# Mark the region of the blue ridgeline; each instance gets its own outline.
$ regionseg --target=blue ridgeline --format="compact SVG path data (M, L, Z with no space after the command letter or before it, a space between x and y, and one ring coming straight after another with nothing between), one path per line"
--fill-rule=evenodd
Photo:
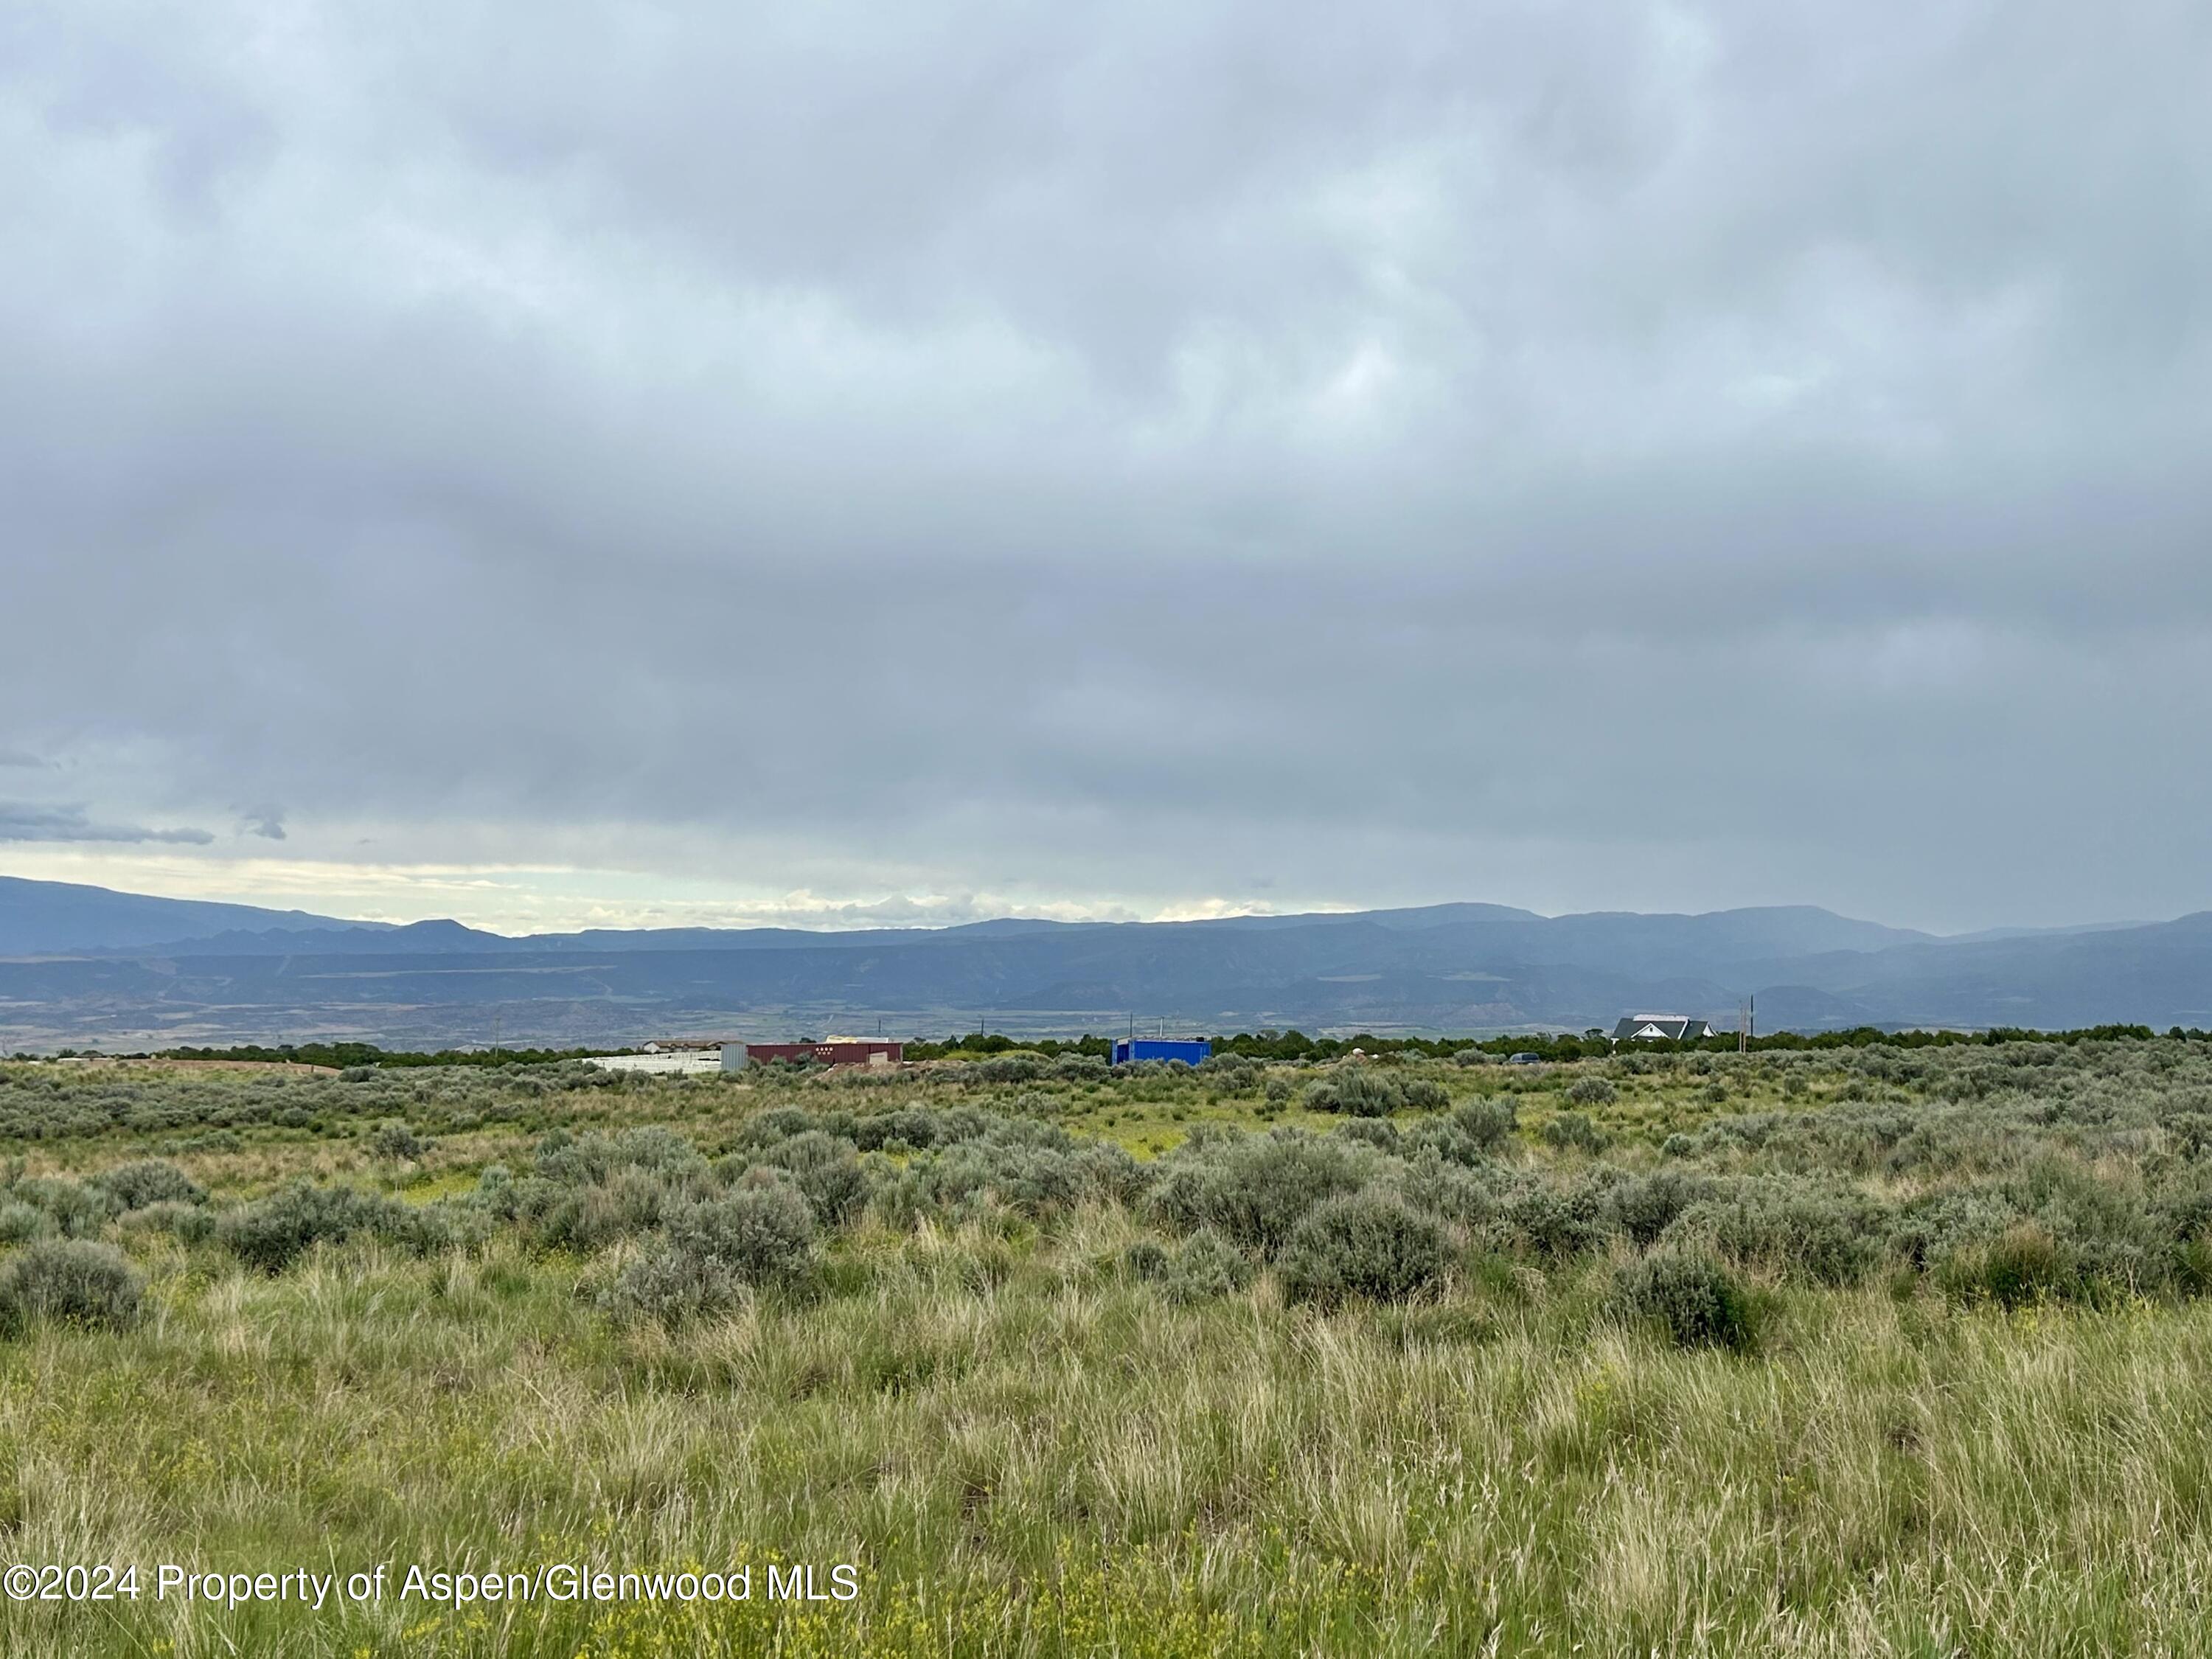
M1112 1050L1112 1064L1118 1065L1144 1060L1181 1061L1194 1066L1212 1054L1212 1044L1209 1040L1130 1039L1115 1039Z

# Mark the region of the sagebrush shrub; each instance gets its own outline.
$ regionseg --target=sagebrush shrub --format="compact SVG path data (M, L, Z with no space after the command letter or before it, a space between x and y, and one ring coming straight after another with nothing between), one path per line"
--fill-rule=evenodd
M1216 1299L1241 1290L1251 1281L1253 1268L1249 1258L1211 1230L1202 1230L1184 1241L1160 1275L1163 1290L1170 1300L1185 1304Z
M1685 1206L1668 1229L1669 1236L1699 1242L1741 1264L1832 1286L1858 1283L1880 1263L1891 1219L1880 1205L1855 1193L1808 1186L1779 1179L1759 1176L1716 1189Z
M744 1283L753 1285L791 1284L805 1277L814 1264L814 1218L805 1200L793 1185L777 1183L740 1187L727 1196L696 1206L672 1218L667 1230L670 1247L709 1257L725 1264Z
M1394 1149L1400 1144L1401 1135L1395 1127L1386 1118L1355 1118L1338 1126L1334 1132L1338 1137L1370 1146L1387 1152Z
M1547 1145L1560 1150L1572 1149L1592 1154L1601 1151L1605 1143L1603 1136L1587 1116L1578 1112L1562 1112L1545 1122L1540 1133Z
M2057 1242L2045 1230L2031 1222L2021 1222L1988 1243L1956 1250L1939 1263L1936 1281L1948 1292L1963 1300L1989 1300L2008 1309L2035 1304L2048 1299L2069 1299L2081 1294L2086 1287Z
M604 1182L567 1187L535 1176L517 1184L513 1198L517 1212L531 1218L538 1243L544 1248L590 1252L621 1238L661 1226L673 1216L717 1194L720 1187L703 1160L673 1168L627 1166L615 1169Z
M2165 1278L2168 1267L2168 1238L2136 1185L2104 1177L2071 1158L2050 1153L2031 1159L2005 1186L2005 1195L2015 1209L2061 1243L2069 1273L2084 1289L2127 1292L2151 1287Z
M1394 1080L1365 1066L1356 1063L1338 1066L1328 1079L1316 1082L1306 1090L1306 1105L1311 1110L1372 1118L1384 1117L1407 1103L1402 1088Z
M1254 1088L1259 1084L1261 1068L1259 1062L1248 1057L1228 1054L1210 1055L1196 1067L1199 1074L1212 1085L1224 1092L1236 1093Z
M611 1135L595 1132L576 1136L558 1129L541 1140L533 1160L534 1173L547 1180L568 1186L605 1182L618 1170L635 1170L671 1176L707 1172L706 1161L687 1139L664 1127L656 1126L625 1130Z
M35 1206L49 1218L55 1230L67 1238L94 1237L118 1206L107 1190L62 1177L33 1177L16 1181L9 1190L10 1198Z
M126 1212L119 1219L118 1226L135 1231L168 1232L185 1243L198 1243L213 1236L216 1220L204 1206L177 1200L161 1200Z
M1530 1180L1505 1194L1499 1219L1506 1232L1506 1242L1544 1261L1564 1261L1595 1249L1611 1230L1607 1208L1609 1184L1588 1182L1563 1190L1540 1180Z
M872 1185L852 1143L817 1129L805 1131L773 1146L759 1154L758 1164L789 1170L817 1221L825 1227L839 1227L857 1216L868 1202Z
M1617 1271L1610 1306L1620 1318L1656 1324L1674 1345L1686 1348L1709 1347L1746 1354L1757 1350L1757 1306L1751 1294L1727 1267L1706 1251L1664 1247Z
M878 1214L893 1227L908 1228L929 1215L959 1215L994 1203L1034 1219L1042 1219L1086 1201L1127 1201L1143 1188L1144 1173L1126 1151L1109 1143L1078 1140L1057 1127L1016 1120L1000 1120L981 1137L952 1142L934 1152L915 1157L875 1188L872 1200Z
M76 1238L35 1243L0 1264L0 1334L18 1334L35 1320L49 1320L88 1328L120 1329L137 1320L145 1280L121 1251L110 1245Z
M807 1281L816 1268L813 1218L806 1202L783 1171L750 1171L744 1183L728 1195L695 1206L672 1218L661 1241L623 1270L600 1299L604 1310L618 1319L653 1320L671 1327L725 1311L757 1287L792 1287Z
M1125 1269L1137 1279L1148 1282L1157 1282L1164 1279L1172 1265L1172 1258L1164 1246L1157 1239L1143 1238L1132 1243L1122 1254L1121 1261Z
M1612 1188L1607 1196L1607 1206L1613 1224L1640 1249L1650 1246L1687 1208L1713 1195L1717 1186L1710 1179L1682 1172L1662 1170L1648 1176L1626 1180Z
M1363 1171L1352 1146L1288 1129L1210 1146L1194 1155L1179 1152L1162 1161L1152 1201L1157 1211L1180 1231L1212 1226L1234 1243L1272 1257L1287 1241L1291 1232L1316 1206L1362 1185Z
M1420 1121L1404 1133L1402 1148L1409 1157L1429 1146L1448 1161L1472 1167L1486 1163L1503 1151L1512 1138L1518 1117L1514 1102L1485 1099L1467 1103L1443 1117Z
M22 1243L46 1236L57 1231L51 1217L40 1206L18 1200L12 1199L0 1202L0 1244Z
M363 1234L403 1238L410 1230L410 1214L407 1206L388 1197L343 1186L318 1187L299 1181L262 1200L240 1206L222 1217L216 1227L216 1238L245 1262L270 1273L278 1273L319 1243L335 1243Z
M1511 1140L1517 1127L1517 1103L1511 1099L1485 1098L1465 1103L1451 1114L1449 1122L1457 1131L1493 1154Z
M611 1316L623 1321L654 1322L672 1328L727 1310L747 1295L744 1281L726 1261L665 1243L625 1267L600 1298L600 1305Z
M432 1143L419 1134L404 1121L394 1119L381 1122L371 1136L371 1149L376 1157L394 1162L419 1160L430 1150Z
M1434 1146L1416 1147L1405 1160L1395 1184L1399 1194L1414 1208L1470 1228L1481 1228L1496 1220L1501 1209L1493 1165L1470 1165L1445 1159Z
M1334 1304L1354 1296L1385 1302L1404 1301L1436 1285L1443 1276L1450 1256L1443 1231L1433 1219L1418 1212L1395 1196L1370 1189L1341 1195L1318 1206L1300 1222L1281 1253L1277 1264L1285 1294L1292 1300Z
M1035 1081L1046 1075L1048 1066L1042 1057L1030 1054L1007 1054L990 1058L968 1065L963 1073L963 1079L988 1084L999 1084Z
M160 1202L204 1203L207 1192L174 1164L166 1159L152 1158L134 1161L112 1167L94 1177L94 1183L112 1195L118 1207L127 1212Z
M1579 1105L1594 1105L1611 1103L1618 1098L1618 1088L1610 1080L1600 1076L1587 1076L1577 1079L1565 1091L1567 1100Z

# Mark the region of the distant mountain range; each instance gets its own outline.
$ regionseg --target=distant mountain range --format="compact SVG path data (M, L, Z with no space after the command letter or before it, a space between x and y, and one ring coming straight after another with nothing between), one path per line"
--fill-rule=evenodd
M119 892L94 886L0 877L0 956L156 946L168 941L204 939L228 932L295 933L344 930L386 931L387 924L346 921L297 910L279 910L236 904L173 899Z
M1761 1029L1825 1029L1859 1024L2067 1027L2112 1022L2212 1026L2212 913L2168 922L1942 937L1790 906L1686 915L1601 913L1554 917L1477 902L1396 910L1146 924L1073 924L1012 918L954 927L821 933L787 929L609 931L510 938L439 920L401 927L0 878L0 1047L105 1044L112 1048L346 1036L404 1045L635 1041L657 1034L820 1035L834 1030L936 1035L978 1024L1038 1035L1163 1022L1171 1029L1415 1030L1469 1032L1530 1027L1610 1027L1622 1013L1671 1010L1732 1026L1739 1002L1755 995Z

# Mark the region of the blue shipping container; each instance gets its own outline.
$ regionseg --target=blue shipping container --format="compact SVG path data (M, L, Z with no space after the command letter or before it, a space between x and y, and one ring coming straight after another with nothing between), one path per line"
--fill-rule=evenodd
M1118 1039L1113 1043L1112 1063L1116 1065L1150 1060L1166 1061L1179 1060L1194 1066L1210 1056L1212 1048L1209 1040Z

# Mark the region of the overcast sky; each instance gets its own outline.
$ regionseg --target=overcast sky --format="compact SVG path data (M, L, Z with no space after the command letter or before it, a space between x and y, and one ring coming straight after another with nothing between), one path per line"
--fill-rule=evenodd
M442 914L489 926L1195 914L1480 898L1553 911L1802 902L1931 928L2169 915L2212 906L2212 8L2183 3L1260 3L812 4L15 0L0 23L0 872L403 919Z

